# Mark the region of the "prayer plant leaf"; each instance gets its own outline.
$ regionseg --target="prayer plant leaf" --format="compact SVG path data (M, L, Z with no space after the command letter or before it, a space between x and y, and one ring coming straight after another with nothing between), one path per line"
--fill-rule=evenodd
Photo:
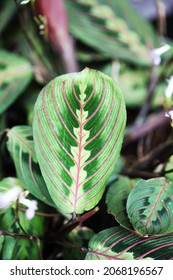
M137 14L130 5L127 0L116 1L114 0L107 1L103 0L87 1L89 0L66 0L66 4L69 18L69 29L73 36L79 39L88 45L94 48L106 56L115 59L119 58L139 65L151 65L150 50L158 44L158 39L151 26L148 22Z
M118 223L123 227L129 229L133 229L132 225L129 220L128 217L126 210L126 206L127 198L135 184L135 181L129 178L124 176L120 176L117 181L111 184L111 185L108 190L106 198L106 202L108 209L108 213L112 214Z
M36 157L35 153L34 146L32 131L32 127L28 126L16 126L11 129L9 129L7 134L8 138L7 146L14 163L18 177L22 183L24 188L25 188L33 195L40 200L49 205L56 207L52 200L50 196L40 170Z
M169 235L160 237L151 238L143 238L136 235L121 227L114 227L112 228L106 229L100 232L92 237L89 243L89 251L86 256L86 260L173 260L173 235Z
M28 61L19 55L2 50L0 50L0 114L4 112L16 99L23 91L32 79L32 67Z
M111 78L98 71L87 68L78 73L64 75L56 78L47 85L41 92L35 104L33 127L33 133L37 158L44 178L51 196L57 206L62 213L75 213L79 214L91 209L98 203L102 196L105 189L106 182L109 178L113 170L119 155L123 139L126 120L126 113L124 100L120 90Z
M161 178L157 178L146 180L141 180L138 182L130 193L127 200L127 210L128 216L135 230L140 234L145 236L152 235L161 235L171 233L173 232L173 182L169 183L164 177L159 177Z

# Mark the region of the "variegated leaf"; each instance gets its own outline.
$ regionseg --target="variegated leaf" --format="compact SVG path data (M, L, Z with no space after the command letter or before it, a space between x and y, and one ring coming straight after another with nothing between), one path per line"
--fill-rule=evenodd
M114 227L112 228L106 229L100 232L92 237L89 243L89 251L86 257L87 260L173 260L173 235L151 238L143 238L136 235L121 227Z
M23 91L32 79L32 67L28 61L22 57L16 54L9 53L3 50L0 50L0 113L3 113L15 100Z
M55 205L52 200L50 196L45 183L41 174L39 166L36 157L34 147L33 137L32 132L32 128L29 126L16 126L11 129L9 129L7 134L8 138L7 146L14 163L18 177L26 189L37 198L45 203L55 207Z
M123 227L127 228L128 229L133 229L133 227L128 218L128 216L126 210L126 204L128 196L133 188L135 183L134 180L124 176L120 176L117 181L111 184L111 185L108 190L106 198L106 202L108 209L108 213L112 214L115 218L118 223Z
M138 65L151 65L150 50L151 49L158 44L158 38L151 25L146 20L139 16L131 6L127 0L116 1L114 0L94 0L90 1L86 0L65 0L69 18L69 29L73 36L97 50L105 56L114 59L120 59L132 62Z
M87 68L81 72L72 74L67 74L56 78L47 85L42 91L39 96L35 106L33 129L33 133L37 158L44 178L51 196L58 208L65 213L81 213L94 207L100 200L105 189L105 184L113 170L121 149L126 119L126 114L124 100L119 89L112 79L98 71Z
M148 180L141 180L138 182L130 193L127 200L127 210L128 216L135 230L140 234L145 236L152 235L161 235L173 232L173 182L169 183L164 177L157 178Z

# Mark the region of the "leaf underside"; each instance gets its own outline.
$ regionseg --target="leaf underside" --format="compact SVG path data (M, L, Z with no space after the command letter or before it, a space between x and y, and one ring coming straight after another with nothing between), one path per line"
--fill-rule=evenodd
M122 143L126 119L126 114L124 101L122 95L112 79L98 71L92 70L86 67L81 73L69 74L58 77L48 84L41 92L36 103L35 108L33 126L33 133L37 158L44 178L51 196L60 211L64 213L76 213L80 214L94 207L101 198L104 191L106 182L112 172L117 159L119 155Z
M86 257L87 260L140 260L144 259L165 260L173 260L173 235L151 238L143 238L136 235L121 227L115 227L104 230L97 234L93 236L89 243L89 252Z

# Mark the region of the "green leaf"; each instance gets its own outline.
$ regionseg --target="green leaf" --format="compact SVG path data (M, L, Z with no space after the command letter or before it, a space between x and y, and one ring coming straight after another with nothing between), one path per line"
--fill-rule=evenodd
M2 245L2 249L0 253L0 258L3 260L33 260L40 259L38 244L35 241L21 238L17 237L5 236L4 241ZM18 211L18 212L20 223L23 228L27 233L28 235L33 236L43 236L44 230L44 218L39 216L35 216L32 220L27 220L26 216L25 215L22 211ZM15 213L13 209L11 207L5 214L0 217L0 226L8 231L12 233L25 235L21 229L16 221L15 217Z
M73 36L79 39L88 45L94 48L106 56L115 59L119 58L128 61L132 62L138 65L151 65L150 53L150 49L154 48L157 44L158 39L150 24L135 12L127 0L118 1L112 0L108 1L104 0L87 1L75 0L66 0L66 4L69 18L69 28Z
M16 54L10 53L6 51L2 50L0 50L0 114L4 112L17 98L24 90L31 80L32 78L32 67L28 61L22 57Z
M56 207L52 200L48 192L47 188L40 171L39 165L38 165L35 153L33 140L32 129L30 126L16 126L11 129L9 129L7 134L8 138L7 146L11 156L14 162L18 178L19 178L22 183L24 188L28 190L31 194L45 203L54 207Z
M4 235L3 237L2 233L0 229L0 254L1 252L4 240Z
M4 260L36 260L40 259L37 244L31 240L19 239L9 236L5 236L2 249L0 256L1 259Z
M121 227L114 227L112 228L106 229L93 236L89 243L89 252L87 253L86 260L148 260L171 260L173 255L173 235L164 236L164 237L147 238L143 238L136 235Z
M126 228L129 229L133 229L132 225L129 220L128 217L126 210L126 206L127 198L134 186L135 182L135 181L129 178L124 176L120 176L118 180L116 182L112 183L108 190L106 198L106 202L108 209L108 213L112 214L116 220L121 226Z
M60 211L64 213L76 213L80 214L92 208L98 203L102 196L105 189L106 182L110 176L113 170L119 155L123 139L126 120L126 111L123 97L118 87L112 79L98 71L87 68L80 73L68 74L56 78L47 85L41 92L37 100L35 107L33 126L33 133L36 153L39 164L44 178L51 196Z
M155 179L145 180L141 180L138 182L130 193L127 200L127 210L128 216L135 230L140 234L145 236L152 235L161 235L173 232L173 183L169 183L165 178L160 177Z
M13 17L16 11L16 7L15 2L11 1L12 2L6 1L0 1L3 2L2 5L0 13L0 20L1 18L0 25L0 35L1 35L5 28L9 23Z
M121 88L124 95L125 102L127 107L132 108L136 108L142 106L145 101L146 101L146 97L148 92L148 87L150 80L151 71L149 68L139 67L133 67L128 64L123 63L113 62L114 63L109 63L101 69L104 73L112 77L117 83L121 85ZM167 85L166 79L170 75L163 75L159 80L155 87L153 96L152 100L150 104L151 109L155 108L159 106L163 106L164 98L164 93L166 89ZM116 73L115 69L119 69Z

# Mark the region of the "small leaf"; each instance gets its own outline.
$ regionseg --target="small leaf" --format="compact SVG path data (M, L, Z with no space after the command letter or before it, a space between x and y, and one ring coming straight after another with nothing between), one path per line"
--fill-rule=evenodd
M33 132L35 147L37 158L44 178L51 196L58 208L64 213L76 213L80 214L91 209L98 203L102 196L107 182L113 170L119 155L123 139L126 120L126 114L124 100L119 89L112 79L98 71L87 68L81 72L72 74L67 74L56 78L47 85L41 92L37 100L34 113Z
M118 223L123 227L124 227L128 229L133 229L132 225L129 220L128 217L126 210L126 206L127 198L134 186L135 182L135 181L128 178L129 177L120 176L118 180L116 182L112 183L108 190L106 198L106 202L108 209L108 213L112 214Z
M129 195L127 201L127 210L128 216L135 230L142 235L161 235L173 232L173 183L169 183L166 179L161 177L161 178L152 179L148 180L140 180L135 186Z
M54 207L56 207L52 200L47 190L47 188L41 174L39 166L36 158L32 133L32 128L29 126L16 126L11 129L9 129L7 134L8 138L7 146L11 156L14 162L18 178L19 178L22 183L24 188L25 188L33 195L45 203Z
M86 260L148 260L171 260L173 255L173 235L163 236L164 237L147 238L143 238L136 235L121 227L114 227L112 228L106 229L93 236L89 243L89 252L87 253Z
M0 114L4 112L16 99L23 91L32 79L32 68L29 62L25 59L16 54L9 53L3 50L0 50Z

